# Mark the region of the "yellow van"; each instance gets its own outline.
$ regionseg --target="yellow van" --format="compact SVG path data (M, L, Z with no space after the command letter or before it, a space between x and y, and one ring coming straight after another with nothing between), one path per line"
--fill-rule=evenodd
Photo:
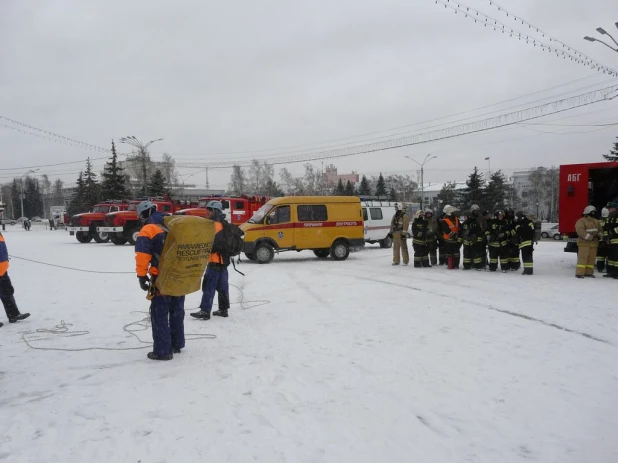
M275 251L304 250L312 250L319 259L331 256L335 260L344 260L348 257L351 247L364 247L363 216L359 197L337 196L294 196L273 198L258 210L248 221L239 227L245 232L244 252L247 258L262 264L272 262Z

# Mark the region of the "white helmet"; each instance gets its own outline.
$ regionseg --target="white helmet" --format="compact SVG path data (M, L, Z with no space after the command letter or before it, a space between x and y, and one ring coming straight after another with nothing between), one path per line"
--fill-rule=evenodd
M424 211L422 210L418 210L415 214L415 218L420 218L424 217Z
M397 211L401 210L401 205L397 202L395 202L394 205L395 210Z
M605 207L604 207L601 212L601 216L604 218L607 218L609 215L609 209Z
M471 213L472 212L478 210L480 210L480 208L477 204L473 204L470 208Z
M589 215L596 212L596 208L594 206L590 205L588 207L587 205L583 212L583 215Z
M443 213L446 213L448 208L449 208L453 207L449 205L445 205L443 209Z
M430 208L426 208L425 211L426 216L428 214L432 214L433 216L433 210Z

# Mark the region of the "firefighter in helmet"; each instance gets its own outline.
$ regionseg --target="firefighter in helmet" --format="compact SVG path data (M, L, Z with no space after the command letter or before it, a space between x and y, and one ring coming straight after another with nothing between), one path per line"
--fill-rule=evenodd
M463 236L463 267L467 270L473 267L478 270L483 269L484 239L484 222L480 214L480 209L478 205L473 204L468 212L466 221L462 224Z
M494 213L494 218L489 221L486 233L486 238L489 250L489 270L493 272L497 271L499 262L503 274L510 268L510 259L508 247L507 247L509 235L509 226L505 221L503 211L499 210Z
M439 226L437 220L433 216L433 210L428 207L425 211L425 218L427 221L427 247L431 266L436 266L438 262L437 256L438 242L438 237L440 233Z
M516 214L517 219L515 227L515 232L524 266L523 275L533 275L533 242L535 238L535 223L522 211L518 211Z
M577 242L578 248L578 257L576 269L576 278L582 278L587 277L594 278L594 269L599 241L602 231L599 221L595 218L596 210L595 206L589 205L584 210L581 218L576 223L576 232L578 236Z
M607 265L607 274L603 277L618 279L618 199L614 202L609 202L607 206L608 212L608 216L606 220L604 229L605 231L605 239L608 246Z
M518 239L515 228L516 224L516 219L514 210L508 206L504 211L504 219L507 225L508 231L507 247L508 251L508 257L511 270L516 271L520 269L521 265L519 254L520 253Z
M460 222L457 216L459 211L456 207L448 206L445 209L445 215L440 222L440 226L444 243L446 261L449 269L458 269L460 260Z
M409 255L407 243L408 233L410 218L400 203L395 203L395 213L392 219L390 233L391 231L393 242L393 261L392 265L399 265L401 257L403 257L403 264L408 266L409 260Z
M596 268L598 273L606 273L606 263L609 247L606 238L606 223L609 216L609 209L606 207L604 207L601 212L601 218L599 221L602 230L599 242L599 247L597 251Z
M429 267L429 260L427 243L428 229L428 221L426 220L424 211L420 210L415 213L415 218L412 224L412 240L414 252L414 268Z

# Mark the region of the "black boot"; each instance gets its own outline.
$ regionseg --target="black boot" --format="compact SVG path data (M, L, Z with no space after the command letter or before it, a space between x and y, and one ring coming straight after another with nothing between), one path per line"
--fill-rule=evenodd
M214 316L227 317L228 317L228 310L226 309L221 309L214 312L213 313Z
M173 355L163 356L159 356L154 354L154 352L151 352L147 354L147 357L152 360L160 360L164 361L171 360L173 359Z
M2 321L1 323L0 321L0 327L4 326L3 325Z
M198 312L190 313L191 316L195 318L205 320L209 320L210 318L210 313L201 310Z
M29 317L30 315L29 313L25 313L23 314L19 314L15 316L9 317L9 323L14 323L18 321L23 320Z
M174 354L178 354L181 353L181 349L179 348L173 348L173 352Z

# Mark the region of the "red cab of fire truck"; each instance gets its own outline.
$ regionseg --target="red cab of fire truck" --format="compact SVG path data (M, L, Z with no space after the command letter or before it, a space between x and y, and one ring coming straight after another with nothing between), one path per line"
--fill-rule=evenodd
M559 231L566 243L565 252L577 252L577 235L575 231L575 224L582 215L584 208L589 205L595 206L598 212L610 201L618 201L618 162L601 162L599 163L573 164L560 166L559 193Z
M128 201L120 201L108 200L95 205L90 212L77 214L70 218L67 229L71 235L75 235L77 240L81 243L88 243L94 239L97 243L104 243L110 241L110 236L105 232L98 231L97 228L103 224L106 214L113 213L126 210L129 206Z
M270 197L240 195L242 196L230 196L212 195L212 196L200 198L196 208L183 209L174 213L178 215L191 215L205 217L206 213L206 207L209 202L214 200L222 202L223 211L226 215L226 219L231 223L238 225L246 222L259 209L270 200Z
M132 245L134 245L142 225L138 219L136 210L138 205L145 200L150 200L155 204L157 211L169 214L173 214L177 210L192 204L187 202L175 201L167 197L158 197L154 198L140 198L129 202L127 210L109 213L105 216L103 224L97 228L97 232L108 234L113 244L118 245L123 245L128 242Z

